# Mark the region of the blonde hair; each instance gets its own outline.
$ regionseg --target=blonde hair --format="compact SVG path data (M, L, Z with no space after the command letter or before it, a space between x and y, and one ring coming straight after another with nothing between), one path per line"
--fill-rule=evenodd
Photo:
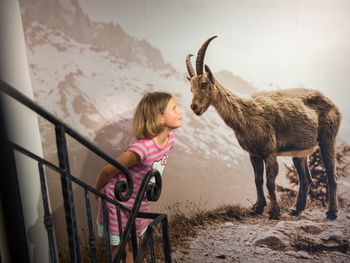
M150 92L145 94L139 102L136 108L134 115L133 126L133 130L134 134L137 139L149 138L157 136L163 129L163 124L159 120L159 115L163 114L169 102L172 97L170 94L163 92Z

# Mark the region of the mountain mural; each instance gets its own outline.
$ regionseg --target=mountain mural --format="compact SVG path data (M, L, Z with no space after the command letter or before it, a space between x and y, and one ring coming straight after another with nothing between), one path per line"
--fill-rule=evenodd
M166 211L171 203L176 203L184 208L190 203L209 208L228 203L252 204L255 200L254 178L248 155L239 146L232 130L225 125L212 107L201 117L195 116L190 109L191 97L190 86L182 72L178 72L165 62L159 49L152 47L146 40L139 40L129 35L116 23L93 22L82 10L78 0L20 0L32 84L36 102L94 143L111 156L118 156L132 139L131 130L131 123L134 107L145 92L157 90L167 91L174 95L183 112L183 127L175 131L177 141L164 173L162 198L155 204L155 209ZM72 138L68 138L69 152L72 174L89 184L93 182L105 162L75 142ZM220 82L242 96L257 90L248 82L228 71L222 71L215 74ZM57 164L54 130L51 124L39 118L40 128L45 156ZM50 199L56 222L64 222L62 215L62 202L59 189L60 185L58 177L49 177ZM83 195L76 195L75 203L80 207L83 203ZM185 53L184 55L184 72L185 68ZM55 233L60 236L65 233Z

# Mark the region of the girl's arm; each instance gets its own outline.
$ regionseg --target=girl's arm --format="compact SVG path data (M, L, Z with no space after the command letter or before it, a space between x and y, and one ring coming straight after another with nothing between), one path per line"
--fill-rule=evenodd
M110 164L108 164L103 168L98 176L95 184L94 187L99 191L104 187L106 183L107 183L119 173L121 172L116 168ZM140 161L139 157L135 152L129 151L125 151L117 158L116 159L118 162L126 167L130 167L135 165L139 163Z

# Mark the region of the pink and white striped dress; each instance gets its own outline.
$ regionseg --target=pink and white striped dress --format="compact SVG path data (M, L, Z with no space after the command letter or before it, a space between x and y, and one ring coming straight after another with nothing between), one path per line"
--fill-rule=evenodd
M174 134L170 132L168 137L168 141L165 147L159 148L152 139L148 138L137 140L130 144L127 150L135 152L140 158L140 162L136 165L128 168L131 173L134 185L134 189L131 198L125 202L119 202L126 207L131 209L134 203L142 181L147 172L148 172L152 169L157 169L162 174L164 168L168 158L169 153L174 146L175 138ZM113 205L106 202L109 221L109 232L111 235L119 235L118 221L117 216L116 207ZM126 177L122 176L124 175L118 174L108 183L101 190L105 195L115 200L114 187L116 181ZM143 232L150 222L150 220L137 218L136 221L136 228L139 235ZM144 199L141 204L139 211L142 212L150 212L151 202L146 199ZM97 224L100 229L103 225L103 218L102 207L100 203L97 219ZM123 232L124 230L129 216L121 210L121 217ZM99 235L102 236L101 230L99 230Z

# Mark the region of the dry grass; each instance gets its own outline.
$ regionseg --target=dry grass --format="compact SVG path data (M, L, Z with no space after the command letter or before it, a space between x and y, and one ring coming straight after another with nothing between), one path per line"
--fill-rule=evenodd
M170 209L169 233L172 250L182 247L186 247L188 238L195 236L199 228L203 227L208 224L212 224L214 222L222 222L236 220L240 220L249 215L249 210L241 205L223 205L218 208L209 210L201 209L199 204L189 203L187 211L193 211L190 213L185 213L180 208L180 204L174 204ZM160 229L156 229L154 236L155 244L155 248L157 261L163 262L164 260L162 245L162 234ZM145 259L150 260L149 253Z
M249 210L240 205L223 205L218 208L209 210L201 210L194 206L192 210L192 214L187 215L183 212L179 211L175 214L171 216L171 220L169 224L171 241L173 246L175 247L182 244L183 239L195 235L196 231L196 227L202 226L215 222L222 222L226 221L239 220L248 215L249 214Z
M92 258L88 237L86 233L87 233L85 229L82 229L82 234L79 238L79 242L80 256L81 262L91 262L91 256ZM108 251L105 243L103 239L102 238L98 238L96 242L96 252L97 262L108 262ZM59 248L58 251L59 258L59 262L67 263L65 262L71 262L70 257L69 250L65 248Z
M209 210L201 209L199 204L189 203L186 210L188 211L192 211L189 215L180 210L180 204L174 204L171 208L169 227L169 233L171 248L174 249L185 246L187 238L195 236L198 228L214 222L220 222L236 220L240 220L249 215L249 210L240 205L223 205L218 208ZM157 261L164 262L163 250L162 233L160 226L155 231L153 235L155 246L155 254ZM80 238L80 244L81 262L90 262L91 254L87 235L85 230L82 230L83 235ZM108 262L108 252L105 244L101 239L97 239L97 262ZM65 249L59 249L59 258L60 262L70 262L69 251ZM150 252L146 256L146 262L150 261Z

